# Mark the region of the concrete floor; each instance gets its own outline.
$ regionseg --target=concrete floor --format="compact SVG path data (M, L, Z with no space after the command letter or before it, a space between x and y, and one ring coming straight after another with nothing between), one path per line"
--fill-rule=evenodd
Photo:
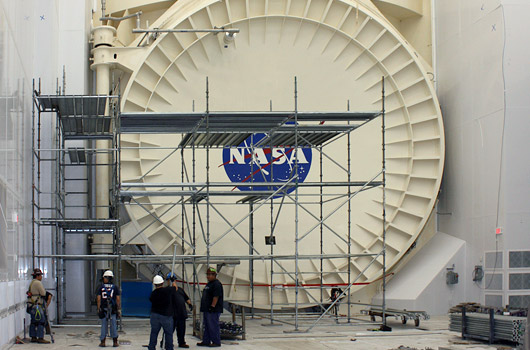
M291 333L294 329L292 325L285 324L278 326L265 326L270 320L259 318L247 320L247 340L222 340L223 347L230 349L266 350L271 349L367 349L373 350L382 349L470 349L478 350L483 349L512 349L507 345L501 345L489 346L483 343L471 341L462 341L458 334L447 330L448 326L448 317L442 317L434 317L426 321L422 320L418 329L411 324L403 325L399 320L389 319L388 324L393 328L392 332L371 331L378 325L363 324L341 324L337 325L332 319L323 320L322 325L315 327L310 333ZM31 344L14 345L9 348L22 350L39 349L96 349L99 342L99 328L92 326L72 326L52 327L55 334L55 343L47 345ZM123 330L119 338L122 350L145 350L149 337L149 319L124 319ZM191 335L191 319L188 324L186 339L191 348L200 348L195 345L199 340ZM226 314L221 318L230 321L230 316ZM307 328L308 323L304 323L299 329Z

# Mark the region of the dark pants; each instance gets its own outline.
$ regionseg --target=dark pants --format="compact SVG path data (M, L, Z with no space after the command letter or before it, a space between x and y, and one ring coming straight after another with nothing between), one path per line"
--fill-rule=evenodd
M155 350L157 343L157 339L160 329L162 328L164 333L165 339L165 346L166 350L173 350L173 316L166 316L155 313L151 313L150 321L151 327L150 339L148 347L149 350Z
M220 312L204 312L203 315L204 330L203 339L203 343L209 344L212 343L217 344L221 344L220 333L220 324L219 326Z
M185 338L186 324L186 319L176 318L174 318L174 329L176 332L178 345L181 345L186 344Z
M29 329L29 333L30 337L44 338L44 330L46 322L46 317L44 309L41 305L34 305L32 308L30 313L31 317L31 323Z

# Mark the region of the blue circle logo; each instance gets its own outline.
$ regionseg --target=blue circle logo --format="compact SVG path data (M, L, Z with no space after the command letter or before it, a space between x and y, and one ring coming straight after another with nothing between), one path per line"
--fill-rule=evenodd
M271 148L264 145L257 147L252 147L260 142L265 136L265 134L254 134L241 143L237 148L227 148L223 149L223 166L229 179L233 182L266 182L278 184L272 187L272 190L277 190L294 176L296 164L296 157L298 157L298 182L303 182L306 178L310 170L312 159L312 152L311 148L299 148L295 151L295 147L275 147ZM252 187L239 185L238 188L243 191L259 191L270 190L272 186L258 186ZM285 192L282 190L277 196L292 192L296 187L289 186L285 188Z

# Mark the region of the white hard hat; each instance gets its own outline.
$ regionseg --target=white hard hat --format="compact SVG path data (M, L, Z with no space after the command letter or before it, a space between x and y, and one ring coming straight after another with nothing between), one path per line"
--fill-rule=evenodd
M164 281L163 277L162 277L158 275L156 275L153 279L153 284L157 285L165 283L164 282Z
M108 270L104 272L103 277L111 277L113 278L114 276L112 271L110 270Z

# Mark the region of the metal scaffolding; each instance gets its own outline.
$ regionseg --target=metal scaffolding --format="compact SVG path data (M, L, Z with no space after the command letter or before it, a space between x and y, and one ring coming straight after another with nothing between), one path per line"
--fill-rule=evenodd
M386 212L382 212L383 221L382 236L383 249L378 252L351 254L351 199L361 192L376 187L383 187L383 209L385 205L384 88L382 92L382 110L371 112L328 112L302 112L298 110L298 89L296 77L294 83L294 110L287 112L210 112L210 93L207 79L205 94L207 111L186 113L129 112L120 114L120 134L182 134L182 141L173 148L168 147L169 154L147 172L151 172L170 156L180 151L182 164L181 182L171 183L133 182L121 183L120 196L128 199L129 205L144 206L134 198L141 197L157 198L157 204L180 205L182 209L182 233L167 227L181 244L183 254L173 258L182 263L182 279L193 287L193 296L198 288L197 264L209 264L213 261L225 262L245 260L249 261L249 286L251 290L251 300L229 300L236 304L250 305L251 315L255 313L254 288L270 288L270 320L272 324L285 314L274 311L276 307L294 310L294 329L299 332L301 316L299 311L310 306L318 306L319 310L306 330L312 329L344 296L348 294L348 322L352 322L349 293L352 286L369 284L358 281L362 274L378 259L383 259L383 287L386 282ZM258 165L251 172L248 179L238 182L215 182L210 179L210 149L238 148L246 140L250 140L251 154L258 148L284 147L294 150L301 148L311 148L318 151L320 158L320 182L299 182L299 168L298 152L294 152L294 167L288 180L280 184L266 181L255 181L254 175L264 169ZM380 116L382 121L382 166L380 171L369 180L351 181L350 136L353 131ZM295 252L290 255L279 255L274 253L275 231L282 208L292 204L295 209L294 228ZM324 269L323 262L335 259L348 259L347 284L337 299L330 304L324 300L323 290L334 286L323 282ZM270 254L259 253L254 246L254 217L259 210L262 216L267 203L270 207L270 233L266 238L270 248ZM235 232L248 246L248 255L231 255L213 256L210 249L223 240L230 232ZM235 223L229 221L219 208L222 203L213 203L214 198L221 200L236 196L238 205L248 205L248 213ZM304 285L301 281L300 260L320 260L320 285ZM323 151L325 147L345 136L347 137L347 169ZM347 205L348 237L343 237L330 227L326 222L336 211ZM324 227L346 243L347 248L342 254L325 254L323 249L324 241L323 233ZM347 181L324 181L322 174L323 157L335 164L347 173ZM320 254L301 254L298 247L301 241L320 228ZM254 263L257 259L270 261L270 282L266 285L254 283ZM298 190L307 187L318 188L317 202L320 206L320 218L312 214L301 199L306 195ZM322 204L330 200L322 190L328 188L348 189L346 195L336 195L333 200L343 200L331 213L323 215ZM277 288L294 289L295 299L293 303L282 304L273 300ZM210 224L212 212L217 215L230 227L212 239ZM360 256L371 258L370 264L355 277L351 270L351 259ZM304 211L318 221L309 231L301 232L299 228L299 211ZM204 171L206 180L201 182L196 180L197 152L205 153L206 162L200 170ZM320 288L320 301L316 297L303 304L299 299L299 291ZM196 255L197 238L203 239L206 246L206 255ZM185 278L184 264L193 264L192 281ZM294 271L287 271L280 262L294 259ZM191 152L192 163L191 167L186 166L184 152ZM165 225L163 219L155 213L149 212L155 222ZM170 256L157 256L152 258L160 262L169 262ZM244 235L241 228L244 222L248 222L248 238ZM288 277L290 282L277 282L278 276ZM260 132L266 135L257 141L252 137ZM193 249L191 255L184 254L185 247ZM190 205L192 209L191 219L186 208ZM275 161L272 154L269 165ZM143 257L130 257L141 259L152 259ZM172 201L167 197L180 198ZM200 208L206 213L203 218ZM242 187L237 192L232 189ZM272 165L268 171L273 172Z
M52 225L57 238L53 254L42 254L34 249L34 258L57 258L58 293L64 296L64 260L109 260L114 262L121 275L121 262L164 264L181 265L180 277L192 291L192 298L195 302L200 294L197 265L226 264L248 261L251 300L227 300L233 304L249 305L252 317L255 313L254 292L255 288L268 288L270 298L270 310L261 316L269 317L271 325L276 322L292 324L295 332L301 331L301 322L305 322L305 331L309 331L327 316L338 320L339 315L328 315L340 303L348 306L347 323L355 320L350 313L350 293L353 286L370 284L360 280L367 268L382 259L383 315L385 311L386 266L385 121L385 95L383 78L381 110L368 112L351 112L349 104L346 112L301 112L298 108L298 85L294 80L294 110L287 112L215 112L210 110L210 93L207 79L205 92L206 112L177 113L119 112L119 96L41 96L37 91L34 95L38 135L40 135L41 114L47 112L56 113L57 136L56 145L49 160L55 162L57 174L54 215L43 220L41 213L40 170L34 171L34 239L38 239L41 225ZM294 166L287 181L282 183L255 181L255 176L263 167L252 168L248 178L240 182L217 182L210 179L210 149L239 148L248 138L252 149L282 147L294 150ZM65 216L65 166L104 166L112 166L112 183L109 219L71 218ZM377 187L383 187L381 251L351 254L352 198L362 192ZM351 177L350 139L353 131L381 116L382 165L380 170L368 180L354 181ZM173 255L122 254L122 250L154 222L164 226L173 236ZM64 249L64 235L70 233L113 233L113 254L66 255ZM123 182L121 176L121 153L125 150L151 149L170 151L135 182ZM153 221L125 242L121 241L119 222L119 207L138 206L148 213ZM275 233L282 209L294 205L294 254L275 254ZM171 134L182 135L180 142L173 147L121 146L121 137L126 134ZM145 177L171 156L181 154L180 182L168 183L144 182ZM310 148L319 154L319 182L302 182L299 178L299 148ZM270 229L265 240L271 249L267 255L257 250L254 241L254 216L269 207ZM248 254L213 255L211 249L233 231L248 245ZM334 272L347 274L345 285L324 283L325 263L335 259L347 259L348 271ZM213 199L222 200L234 197L238 200L230 205L248 206L248 213L235 223L227 219ZM89 140L103 137L112 140L112 146L106 150L68 148L67 141L73 139ZM305 285L299 264L305 260L319 260L320 283ZM326 153L326 147L344 137L347 143L347 163L346 168ZM322 164L325 159L345 171L347 181L324 181ZM270 265L270 281L266 285L254 283L254 261L268 261ZM338 254L326 254L324 248L324 229L346 244L344 251ZM341 208L347 208L347 234L340 234L329 225L330 217ZM317 254L301 254L299 244L312 232L319 232L320 246ZM181 207L181 232L169 226L162 218L169 210ZM112 153L112 164L83 163L82 159L91 159L95 151ZM213 239L211 223L212 213L220 218L230 227ZM158 204L170 207L160 214L146 208L139 197L157 198ZM295 301L284 304L275 301L275 292L294 289ZM371 261L358 275L351 270L352 258L365 257ZM317 222L308 230L300 231L299 218L301 210ZM197 181L197 152L203 152L205 157L204 181ZM39 170L43 160L39 136L34 135L34 157ZM333 301L325 300L324 290L338 285L344 288ZM301 302L299 293L320 288L319 299L306 292L308 302ZM319 213L313 213L306 205L305 199L319 206ZM322 206L334 202L340 203L326 215ZM294 271L288 271L280 262L294 260ZM196 254L199 240L206 245L206 254ZM300 314L304 309L317 306L319 312ZM329 187L346 191L340 194L324 192ZM241 228L246 221L248 225L248 238L244 235ZM306 187L319 191L311 194L302 193ZM192 266L192 276L187 275L185 265ZM264 133L264 138L254 140L253 134ZM191 166L186 164L185 156L191 154ZM294 317L294 322L285 321L284 316ZM269 165L275 162L272 152ZM109 101L108 114L103 113ZM67 154L71 163L64 162ZM177 255L177 245L182 248Z
M65 307L67 282L65 278L65 260L107 260L119 270L121 257L118 190L119 181L117 117L119 113L119 96L75 96L61 95L59 91L54 95L41 95L39 79L38 88L34 87L33 91L32 198L32 218L33 266L40 266L41 259L54 256L51 262L56 282L57 304L57 322L61 323L68 315ZM112 239L111 247L112 255L105 256L93 255L93 259L87 259L82 255L72 255L73 259L66 259L66 237L71 234L96 235L111 235ZM108 218L95 218L91 210L95 208L92 202L91 193L91 175L95 167L108 167L111 180L109 203L103 207L108 209ZM44 237L45 226L49 228L47 239L51 239L52 255L41 252L41 241ZM49 190L42 180L42 169L45 163L50 164L52 184ZM52 135L48 136L54 146L47 148L42 147L44 124L52 126ZM97 149L87 147L91 140L110 140L110 149ZM110 162L103 164L96 161L96 154L109 153ZM83 175L71 176L75 168ZM118 273L118 284L122 278ZM93 270L92 275L97 275Z

